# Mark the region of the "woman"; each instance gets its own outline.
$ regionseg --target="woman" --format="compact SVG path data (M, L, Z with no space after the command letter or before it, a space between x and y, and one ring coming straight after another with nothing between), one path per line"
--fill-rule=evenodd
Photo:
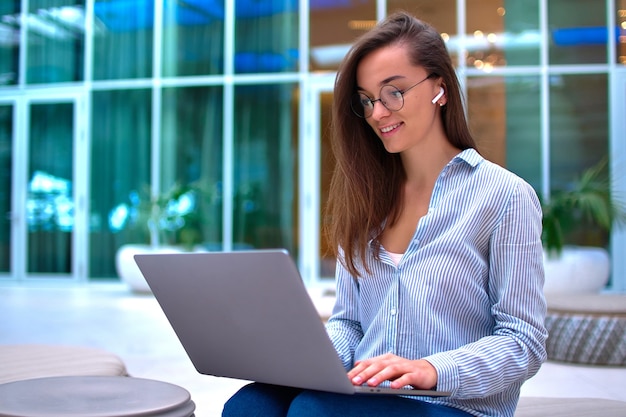
M452 396L423 398L350 396L252 384L244 388L226 404L224 415L241 415L248 403L262 415L315 416L331 415L378 416L513 416L522 383L537 372L545 358L543 278L540 205L533 188L517 176L481 157L467 126L459 84L443 40L432 27L405 13L393 14L357 41L339 69L334 92L333 143L337 164L332 181L327 212L329 241L337 248L337 301L326 329L354 385L387 386L450 391Z

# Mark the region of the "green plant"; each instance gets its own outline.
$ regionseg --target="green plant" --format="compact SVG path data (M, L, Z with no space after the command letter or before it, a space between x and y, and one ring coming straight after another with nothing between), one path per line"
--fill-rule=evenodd
M558 190L552 193L548 201L542 201L543 221L542 241L545 249L551 255L559 255L566 243L577 243L586 244L598 242L611 231L612 226L618 223L622 224L626 223L626 203L611 195L611 184L608 171L608 158L603 158L600 162L584 171L579 178L574 181L571 188L566 190Z
M209 210L217 193L198 182L185 184L177 183L159 195L152 196L149 187L129 193L128 202L119 205L111 212L110 219L111 229L115 232L125 232L129 241L165 245L177 245L189 250L205 240L204 231L210 223Z

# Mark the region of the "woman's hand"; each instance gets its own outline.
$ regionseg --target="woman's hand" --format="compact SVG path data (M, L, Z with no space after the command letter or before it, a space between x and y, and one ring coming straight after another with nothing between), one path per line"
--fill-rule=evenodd
M390 353L387 354L356 362L355 367L348 372L348 376L354 385L361 385L365 383L370 386L377 386L384 381L388 380L391 381L391 388L401 388L409 385L416 389L432 389L436 387L437 383L437 370L427 361L422 359L416 360L409 360Z

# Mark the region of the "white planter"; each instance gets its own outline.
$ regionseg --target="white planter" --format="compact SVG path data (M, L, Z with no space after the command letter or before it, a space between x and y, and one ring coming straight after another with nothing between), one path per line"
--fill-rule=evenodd
M182 249L174 247L153 247L149 245L135 244L127 244L120 247L116 254L116 268L120 279L128 285L133 292L142 293L151 293L151 289L145 280L134 259L134 254L157 253L174 253L183 252Z
M604 248L594 247L587 247L569 246L564 248L559 257L550 257L544 252L545 281L544 290L545 294L555 294L596 293L602 290L608 282L610 271L610 260L608 252Z

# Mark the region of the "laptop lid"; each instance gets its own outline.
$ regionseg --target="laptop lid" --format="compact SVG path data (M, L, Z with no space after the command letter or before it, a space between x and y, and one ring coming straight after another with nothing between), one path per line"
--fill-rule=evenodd
M251 251L195 253L167 253L135 255L135 260L172 327L197 371L204 374L310 389L350 394L356 390L349 380L294 263L286 250L255 250ZM363 387L366 391L410 395L448 395L440 392L416 390L410 394L407 390L397 390Z

